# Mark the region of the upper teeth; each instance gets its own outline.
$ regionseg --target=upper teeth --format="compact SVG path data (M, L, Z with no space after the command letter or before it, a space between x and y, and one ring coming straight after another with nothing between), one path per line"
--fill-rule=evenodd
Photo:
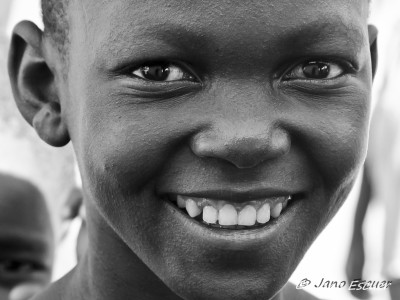
M268 198L257 200L253 200L242 203L235 203L222 200L215 200L207 198L202 198L190 197L178 195L176 199L178 207L185 208L190 217L194 218L202 214L203 221L208 224L218 224L222 226L240 225L245 226L254 226L256 223L263 224L267 223L270 219L279 217L283 209L287 206L287 202L291 199L291 196Z

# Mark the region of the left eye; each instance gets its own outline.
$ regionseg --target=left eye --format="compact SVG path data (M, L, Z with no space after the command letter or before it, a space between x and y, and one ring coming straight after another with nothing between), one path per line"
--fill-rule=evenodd
M132 74L140 78L150 81L164 82L181 81L193 81L195 80L194 76L180 67L174 64L170 63L162 63L158 63L146 64L134 70Z
M287 80L294 79L308 79L319 80L332 79L343 75L345 71L343 67L336 63L328 62L314 61L311 61L298 65L287 73L283 78Z

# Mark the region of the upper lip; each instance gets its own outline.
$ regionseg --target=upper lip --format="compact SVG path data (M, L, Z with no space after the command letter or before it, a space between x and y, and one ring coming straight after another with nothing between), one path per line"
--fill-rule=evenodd
M218 200L225 200L235 202L241 202L268 198L283 197L300 193L297 191L292 191L280 189L256 189L250 190L228 189L214 189L216 190L193 191L189 192L185 192L169 193L170 194L180 195L182 196L200 198L206 198Z

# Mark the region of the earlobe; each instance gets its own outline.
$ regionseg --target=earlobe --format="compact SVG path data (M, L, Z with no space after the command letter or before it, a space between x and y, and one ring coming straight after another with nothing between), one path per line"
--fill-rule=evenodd
M373 25L368 25L369 40L370 46L371 59L372 69L372 74L373 78L375 77L377 66L378 59L377 40L378 32L377 28Z
M34 24L28 21L24 21L16 25L14 29L9 56L8 67L10 79L15 101L21 113L27 122L32 125L42 139L49 144L57 147L66 145L70 140L67 127L62 115L58 91L55 81L55 77L46 59L46 55L43 40L43 32Z
M38 110L34 116L32 121L32 125L41 139L52 146L59 147L66 145L70 140L67 129L64 122L62 121L59 110L59 107L53 107L51 103L49 103L44 105Z

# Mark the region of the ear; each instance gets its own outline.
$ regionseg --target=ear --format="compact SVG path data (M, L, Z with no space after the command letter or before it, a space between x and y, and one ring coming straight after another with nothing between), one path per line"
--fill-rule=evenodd
M378 32L377 28L373 25L368 25L369 40L370 46L371 59L372 67L372 73L373 79L375 76L377 67L378 57L377 59L378 54L377 45L377 38Z
M48 144L59 147L67 144L70 139L67 127L61 113L61 107L54 74L46 61L46 51L43 37L43 33L34 23L27 21L23 21L14 28L9 55L8 67L11 84L15 100L19 110L25 119L36 131L39 136Z

